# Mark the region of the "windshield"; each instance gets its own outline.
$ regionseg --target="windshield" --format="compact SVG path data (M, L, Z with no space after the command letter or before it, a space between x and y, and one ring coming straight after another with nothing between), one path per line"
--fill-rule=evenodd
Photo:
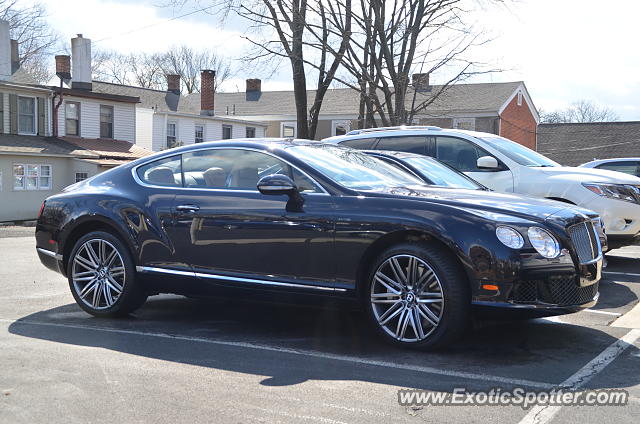
M560 165L544 156L517 143L502 137L495 136L497 137L481 137L480 139L484 141L494 148L499 151L512 160L521 165L532 167L555 167Z
M434 185L439 186L455 188L472 189L472 190L483 189L483 187L465 175L434 159L422 156L415 156L402 159L407 163L415 168L422 175L432 181Z
M314 146L306 145L294 146L287 149L293 154L329 178L348 188L356 190L377 190L389 187L424 185L422 181L408 173L359 151L332 145L323 144Z

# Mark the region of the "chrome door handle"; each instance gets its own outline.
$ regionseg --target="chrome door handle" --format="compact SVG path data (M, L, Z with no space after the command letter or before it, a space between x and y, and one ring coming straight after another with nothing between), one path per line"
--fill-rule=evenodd
M199 210L200 209L199 206L195 205L180 205L176 207L176 210L182 212L195 212Z

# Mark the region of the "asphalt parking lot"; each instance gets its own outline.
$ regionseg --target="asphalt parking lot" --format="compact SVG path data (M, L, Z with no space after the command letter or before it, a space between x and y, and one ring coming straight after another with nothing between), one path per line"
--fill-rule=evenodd
M381 343L367 328L360 312L334 305L299 306L267 303L241 296L207 301L167 295L155 296L130 318L97 320L76 307L64 278L40 266L34 247L33 229L0 228L0 423L76 423L278 422L342 423L363 422L554 422L636 422L640 412L640 312L636 307L640 293L640 246L621 249L610 254L598 305L591 310L557 318L522 321L479 322L462 342L444 352L428 353L403 350ZM627 406L568 406L525 409L515 406L401 406L398 402L398 389L423 389L436 392L450 392L459 387L472 391L520 387L536 391L561 386L585 389L625 389L630 393Z

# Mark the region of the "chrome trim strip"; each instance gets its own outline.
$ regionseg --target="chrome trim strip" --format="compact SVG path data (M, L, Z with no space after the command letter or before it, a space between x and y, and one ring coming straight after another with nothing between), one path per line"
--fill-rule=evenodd
M319 286L315 286L277 281L263 280L228 276L224 275L185 271L176 270L164 268L136 266L136 271L141 272L162 273L192 277L214 279L247 283L287 287L308 289L326 291L333 291L346 292L346 289L342 288L336 288Z
M240 193L259 193L258 190L224 189L184 187L168 186L159 186L143 182L139 177L137 173L138 168L155 161L180 155L187 153L205 150L243 150L264 153L277 159L287 164L307 177L323 191L322 193L308 193L300 192L304 195L316 195L331 196L323 186L305 172L284 159L265 150L240 147L207 147L205 146L200 148L191 150L181 153L168 154L167 156L158 157L154 157L153 160L146 161L132 168L131 171L135 182L144 187L165 189L196 191L215 192Z
M63 260L63 256L62 254L58 254L52 251L37 247L37 251L43 254L54 258L57 260L61 261Z
M184 271L164 268L150 267L136 266L136 272L143 272L160 273L176 275L184 276L195 277L195 273L191 271Z

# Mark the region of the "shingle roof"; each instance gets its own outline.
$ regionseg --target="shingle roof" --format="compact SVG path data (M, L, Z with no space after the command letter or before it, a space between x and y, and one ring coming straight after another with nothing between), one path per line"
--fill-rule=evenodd
M76 145L68 143L60 139L48 137L21 135L3 134L0 137L0 153L19 154L28 154L64 156L74 156L90 158L99 158L98 154L82 148Z
M606 159L610 158L640 156L640 121L630 122L582 123L560 124L540 124L538 128L537 143L539 152L564 165L575 166L597 159Z
M498 83L456 84L451 86L428 108L428 112L434 114L457 112L479 112L496 113L509 97L522 82L505 82ZM215 102L215 112L218 117L233 113L235 107L235 116L278 115L296 115L293 91L264 91L259 93L258 100L248 100L248 96L245 92L229 93L216 93ZM140 97L140 107L153 108L162 112L171 111L185 113L200 114L200 93L195 93L180 97L170 92L116 84L93 81L93 90L99 92ZM323 101L322 114L356 114L359 107L359 96L357 92L349 88L328 89ZM423 101L439 91L442 86L433 86L431 92L417 92L417 101ZM307 92L309 107L312 103L315 95L314 89ZM408 94L408 102L412 100L413 92L411 89Z
M153 152L123 140L101 139L85 139L63 138L70 144L82 149L95 153L100 159L121 160L134 160L149 155Z

